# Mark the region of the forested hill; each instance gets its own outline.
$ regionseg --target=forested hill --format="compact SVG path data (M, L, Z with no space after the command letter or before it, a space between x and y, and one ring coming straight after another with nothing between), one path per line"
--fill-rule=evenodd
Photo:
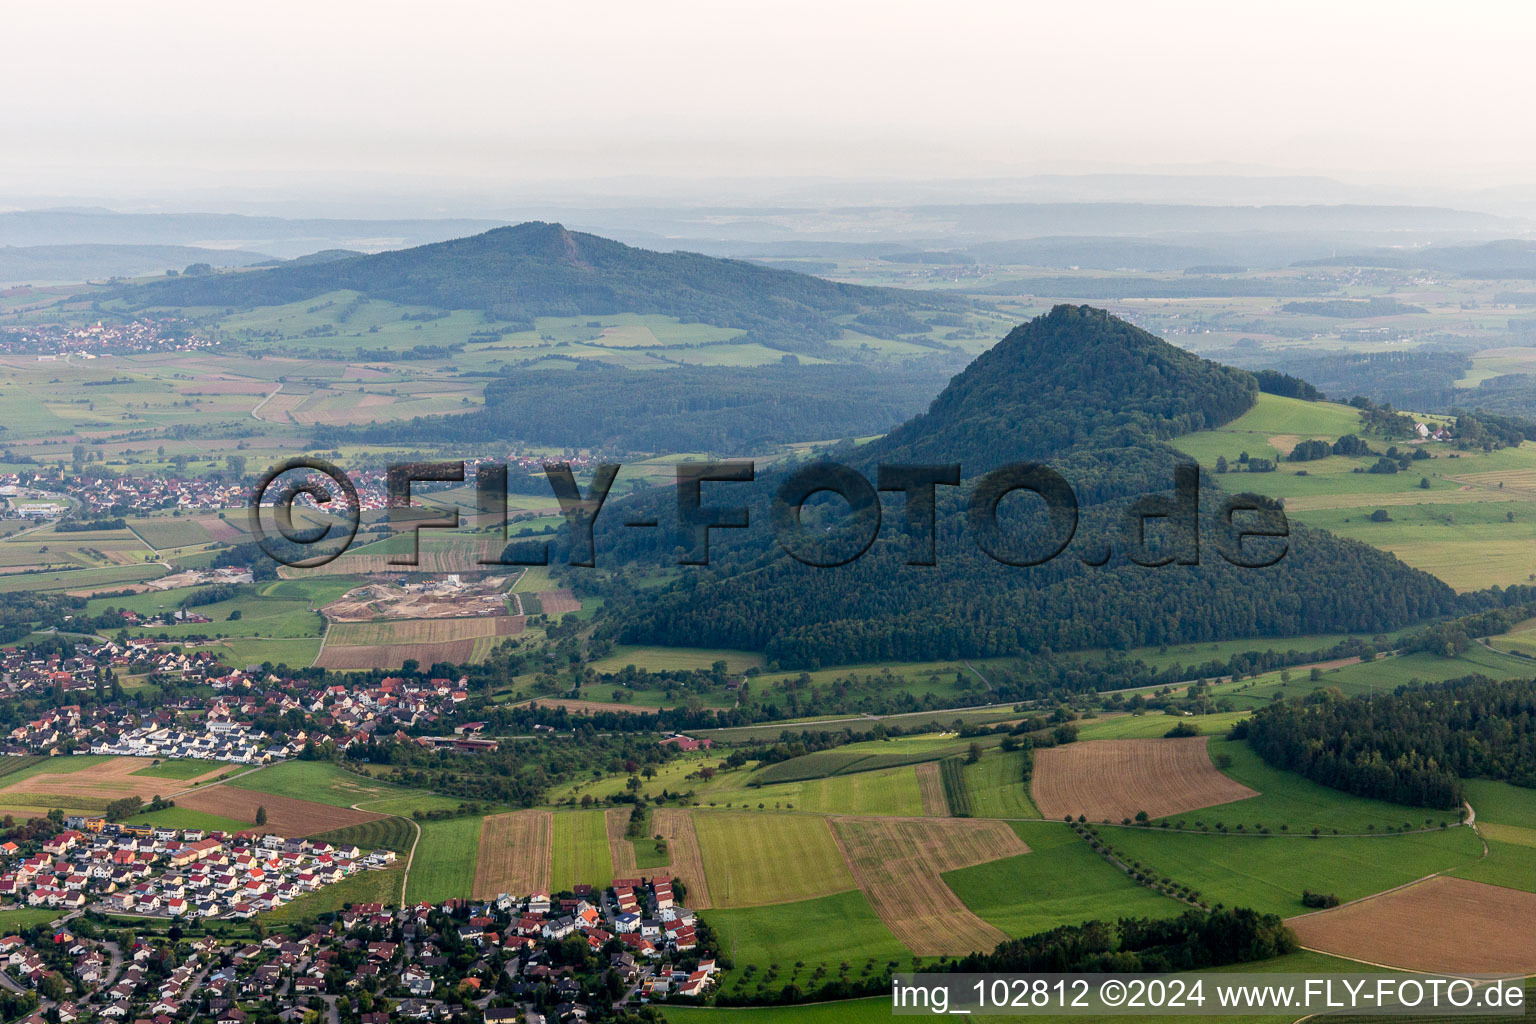
M1123 517L1134 501L1173 491L1175 467L1187 460L1161 438L1227 422L1251 406L1258 388L1253 376L1196 358L1094 308L1063 306L1014 331L994 351L956 377L927 412L873 445L833 453L871 477L878 463L962 463L965 486L939 488L936 566L909 565L899 497L891 496L880 540L861 558L837 568L810 568L783 553L766 527L767 503L779 473L708 496L754 508L751 530L717 532L711 542L711 567L689 571L669 590L623 610L620 637L626 641L756 649L788 668L886 660L1010 655L1042 651L1340 632L1381 632L1456 611L1459 600L1447 585L1374 548L1292 523L1286 556L1265 569L1230 564L1220 552L1223 495L1207 477L1201 492L1202 531L1197 564L1149 565L1135 520ZM977 475L1004 462L1044 461L1072 485L1081 507L1077 531L1059 556L1029 567L1001 564L980 551L967 523L964 502ZM649 553L635 547L646 542L614 525L599 550L665 562L674 542L659 530ZM1028 557L1045 557L1057 536L1040 518L1014 520L1013 537L1028 538ZM837 536L837 518L812 507L812 529L829 540Z
M849 285L745 262L683 252L657 253L548 223L531 222L450 241L317 264L290 264L263 271L158 281L125 289L122 297L132 306L222 307L249 308L301 301L336 290L354 290L371 298L448 309L482 310L502 320L529 325L534 317L649 313L746 330L752 339L791 352L812 353L843 332L836 319L861 314L870 323L894 322L910 330L923 329L912 317L914 311L963 309L967 300L918 291Z
M1254 375L1202 359L1101 310L1087 306L1059 305L1046 314L1018 327L954 378L923 415L914 418L862 453L867 460L914 463L960 463L967 477L1009 462L1056 458L1074 448L1117 446L1126 435L1159 441L1226 423L1251 408L1259 389Z

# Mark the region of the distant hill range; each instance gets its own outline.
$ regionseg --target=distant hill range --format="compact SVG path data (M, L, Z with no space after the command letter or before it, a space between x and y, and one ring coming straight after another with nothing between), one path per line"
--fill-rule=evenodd
M105 244L124 245L184 245L252 250L283 258L293 258L327 248L346 248L369 251L419 245L483 231L506 222L489 219L395 219L293 218L206 213L121 213L94 207L0 212L0 246Z
M115 277L134 277L181 270L192 264L203 263L218 268L251 266L271 258L257 252L172 245L94 244L70 244L66 245L0 246L0 285L72 283L104 280Z
M608 315L625 312L662 315L748 331L747 339L792 353L815 354L844 332L838 318L856 317L879 332L882 326L899 331L926 329L911 314L921 310L968 309L969 300L919 291L847 285L749 263L682 252L657 253L541 221L413 248L321 262L299 261L267 270L160 281L123 290L122 298L133 307L200 306L247 308L285 304L344 289L403 304L484 311L501 320L527 327L539 316Z
M1354 252L1346 255L1308 261L1304 265L1334 265L1375 266L1398 269L1423 269L1443 271L1468 277L1492 279L1536 279L1536 241L1521 239L1504 239L1480 244L1430 246L1416 249L1378 249Z

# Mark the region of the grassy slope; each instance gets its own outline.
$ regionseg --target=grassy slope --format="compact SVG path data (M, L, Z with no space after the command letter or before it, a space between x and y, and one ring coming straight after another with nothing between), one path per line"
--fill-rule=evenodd
M1176 916L1186 906L1136 884L1097 855L1063 823L1020 823L1013 826L1032 851L1027 854L945 873L944 880L972 911L1014 938L1095 918Z
M597 887L606 887L613 879L612 858L607 838L604 810L560 812L555 815L551 864L551 886L557 891L570 891L576 884L587 884Z
M966 781L971 797L973 816L980 817L1021 818L1039 818L1040 813L1031 800L1028 784L1022 780L1023 752L988 751L978 762L965 768Z
M874 959L877 970L893 959L907 966L911 954L892 936L874 912L862 892L856 890L811 900L765 907L705 911L703 917L716 930L724 953L732 957L736 966L728 983L750 993L774 963L778 965L779 977L768 985L776 989L792 979L804 989L816 985L808 980L818 966L826 965L829 976L835 977L843 960L862 968L863 963ZM742 977L748 964L758 967L754 978ZM794 980L798 961L806 963Z
M411 867L406 898L409 903L424 901L436 903L453 897L469 897L472 893L482 819L472 816L421 823L421 835Z
M1290 916L1304 912L1300 899L1303 889L1336 894L1342 901L1352 900L1441 871L1473 863L1481 854L1481 843L1471 829L1459 828L1417 834L1371 837L1266 837L1177 833L1155 829L1103 828L1100 834L1118 850L1178 882L1194 886L1206 901Z

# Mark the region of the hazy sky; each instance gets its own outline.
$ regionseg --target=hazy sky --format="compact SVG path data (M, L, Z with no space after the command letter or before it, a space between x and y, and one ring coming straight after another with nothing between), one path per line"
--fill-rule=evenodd
M0 72L0 194L280 184L441 180L499 186L544 179L624 176L1001 176L1063 166L1231 163L1338 175L1358 181L1482 185L1536 181L1536 137L1529 129L1529 102L1536 93L1536 6L1528 3L1296 2L989 3L801 0L488 3L315 0L232 5L206 2L65 3L11 5Z

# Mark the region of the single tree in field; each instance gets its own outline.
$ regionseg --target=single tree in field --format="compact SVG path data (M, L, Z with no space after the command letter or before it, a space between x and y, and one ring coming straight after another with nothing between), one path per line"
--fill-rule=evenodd
M257 807L255 818L255 824L260 826L266 825L268 819L266 810L263 804Z

